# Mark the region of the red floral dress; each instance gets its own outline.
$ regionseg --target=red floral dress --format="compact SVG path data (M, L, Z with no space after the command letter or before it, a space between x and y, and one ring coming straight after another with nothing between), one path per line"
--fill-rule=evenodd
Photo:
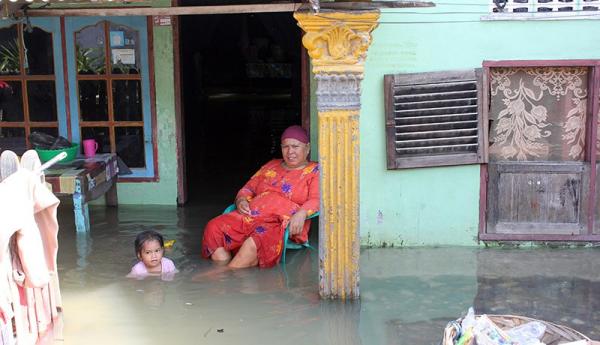
M301 208L311 215L319 210L319 164L311 161L304 169L292 170L285 169L282 165L282 159L275 159L264 165L246 184L238 193L236 198L243 197L249 201L251 212L250 216L243 215L237 211L221 215L209 221L204 230L202 246L202 257L209 258L219 246L235 253L247 238L252 237L257 247L259 267L271 267L278 263L283 246L283 235L291 217ZM303 243L308 239L310 221L306 221L301 233L290 238L296 242Z

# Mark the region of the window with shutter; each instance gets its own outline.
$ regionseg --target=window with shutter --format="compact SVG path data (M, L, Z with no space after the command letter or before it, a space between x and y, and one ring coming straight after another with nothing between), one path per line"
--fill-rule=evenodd
M482 72L479 68L470 70L388 75L384 78L385 90L387 161L388 169L396 169L422 167L470 164L483 162L483 139L481 101Z

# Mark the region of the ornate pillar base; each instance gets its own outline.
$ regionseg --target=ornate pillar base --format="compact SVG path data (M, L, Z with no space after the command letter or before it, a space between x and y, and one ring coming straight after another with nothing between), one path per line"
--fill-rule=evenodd
M298 12L293 15L306 33L302 40L310 55L317 84L317 98L319 141L319 159L321 170L321 211L319 231L319 256L320 294L322 298L354 299L359 297L359 256L360 250L359 227L359 135L360 83L363 77L364 65L367 50L371 40L371 32L376 27L379 16L379 11L366 11L362 12L330 12L318 15Z

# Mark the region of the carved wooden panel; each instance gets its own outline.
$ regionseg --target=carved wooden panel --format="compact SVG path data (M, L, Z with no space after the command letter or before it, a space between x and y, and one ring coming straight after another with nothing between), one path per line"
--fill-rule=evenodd
M489 165L488 233L539 234L555 234L574 235L583 234L585 230L587 203L587 191L589 187L589 169L586 163L494 163Z

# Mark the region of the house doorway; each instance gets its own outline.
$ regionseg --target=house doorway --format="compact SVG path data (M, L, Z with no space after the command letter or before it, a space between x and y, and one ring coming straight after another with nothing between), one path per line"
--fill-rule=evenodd
M301 31L291 13L254 13L217 15L182 16L180 30L181 48L180 55L186 166L187 200L192 203L207 203L224 207L233 200L235 194L260 166L272 158L281 156L279 138L282 131L289 125L301 123L308 118L307 111L302 105L308 96L302 80L304 58L301 43Z

